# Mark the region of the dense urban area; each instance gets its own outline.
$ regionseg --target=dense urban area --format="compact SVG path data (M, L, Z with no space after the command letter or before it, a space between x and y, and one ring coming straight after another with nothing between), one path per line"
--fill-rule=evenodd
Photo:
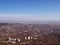
M17 23L13 24L15 23L0 23L0 45L60 45L60 24L27 24Z

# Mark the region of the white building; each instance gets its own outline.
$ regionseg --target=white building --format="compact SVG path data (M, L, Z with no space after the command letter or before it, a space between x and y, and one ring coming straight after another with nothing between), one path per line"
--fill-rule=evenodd
M20 39L18 38L19 39L13 38L8 37L8 42L14 44L17 42L15 41L20 42Z
M8 42L14 44L16 43L16 39L8 37Z
M17 41L20 42L21 41L18 37Z
M29 37L25 37L25 40L30 40L34 38L31 36L27 36Z

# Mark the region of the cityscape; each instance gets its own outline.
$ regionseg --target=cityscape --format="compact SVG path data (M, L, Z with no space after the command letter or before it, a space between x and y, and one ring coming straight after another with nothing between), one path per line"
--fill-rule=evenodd
M60 24L30 24L16 23L0 23L0 45L60 45Z
M60 45L60 0L0 0L0 45Z

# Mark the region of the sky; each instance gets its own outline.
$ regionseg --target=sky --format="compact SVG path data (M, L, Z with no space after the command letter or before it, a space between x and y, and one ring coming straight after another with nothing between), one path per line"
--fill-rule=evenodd
M47 21L48 20L49 21L53 20L52 21L56 20L54 21L60 21L60 0L0 0L0 21L6 21L13 20L11 21L18 20L25 20L29 21L27 20L38 21L42 21L40 20L44 21L46 20Z

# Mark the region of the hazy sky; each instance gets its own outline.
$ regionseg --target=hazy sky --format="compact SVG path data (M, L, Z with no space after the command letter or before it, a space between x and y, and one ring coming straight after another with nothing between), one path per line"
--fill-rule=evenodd
M0 21L5 20L60 20L60 0L0 0Z

